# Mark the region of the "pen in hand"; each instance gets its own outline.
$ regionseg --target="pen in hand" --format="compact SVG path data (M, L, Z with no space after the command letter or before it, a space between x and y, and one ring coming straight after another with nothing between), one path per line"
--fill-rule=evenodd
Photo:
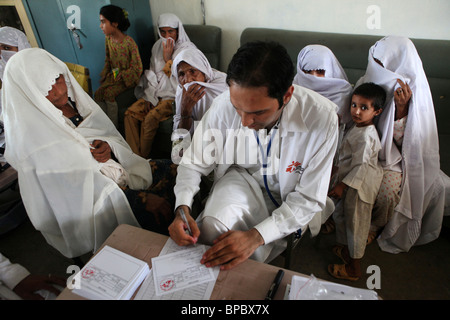
M185 214L183 209L180 207L179 206L178 211L182 219L185 223L187 227L188 232L190 236L193 236L193 234L190 227Z

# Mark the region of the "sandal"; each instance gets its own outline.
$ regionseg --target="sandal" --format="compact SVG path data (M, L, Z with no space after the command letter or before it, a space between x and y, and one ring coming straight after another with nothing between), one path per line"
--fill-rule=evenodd
M320 232L320 233L325 234L331 234L335 229L335 224L334 220L330 217L322 226Z
M345 247L341 245L337 245L332 248L332 252L338 257L342 260L343 263L347 264L350 262L346 260L343 255L342 252L344 248Z
M366 245L368 245L372 243L377 237L377 232L375 231L370 231L368 235L368 237Z
M342 279L352 281L358 281L359 279L359 277L351 276L347 273L345 266L347 265L344 264L330 264L328 267L328 272L334 277L338 279Z

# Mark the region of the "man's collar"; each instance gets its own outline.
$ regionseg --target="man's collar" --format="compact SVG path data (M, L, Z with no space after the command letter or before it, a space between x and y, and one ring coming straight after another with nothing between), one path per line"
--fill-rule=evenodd
M280 132L282 136L286 136L288 132L304 132L308 130L307 126L304 122L302 116L302 110L303 106L299 105L298 101L295 96L292 96L290 101L285 107L281 119L280 128Z

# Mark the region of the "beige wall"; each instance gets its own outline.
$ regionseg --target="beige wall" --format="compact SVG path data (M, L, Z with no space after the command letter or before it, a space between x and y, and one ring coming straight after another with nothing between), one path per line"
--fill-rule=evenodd
M206 15L206 24L219 26L222 30L222 60L221 69L225 70L229 61L239 45L240 34L247 27L261 27L296 30L378 35L382 36L392 34L401 35L413 38L440 39L450 40L450 0L431 0L427 1L419 0L204 0ZM201 8L201 0L149 0L154 23L161 13L171 12L177 15L185 24L201 24L203 20Z

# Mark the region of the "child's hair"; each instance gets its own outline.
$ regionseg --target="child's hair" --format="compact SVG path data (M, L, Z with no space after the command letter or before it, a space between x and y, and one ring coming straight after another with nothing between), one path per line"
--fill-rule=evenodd
M364 98L372 100L372 104L375 110L378 110L383 108L386 100L386 93L384 89L380 86L374 83L370 82L371 83L364 83L359 86L353 91L353 95L356 95L364 97Z
M114 5L105 5L107 6L103 6L100 10L100 15L104 16L104 17L112 23L118 23L118 29L123 32L124 32L130 27L130 23L128 19L128 13L126 10Z

